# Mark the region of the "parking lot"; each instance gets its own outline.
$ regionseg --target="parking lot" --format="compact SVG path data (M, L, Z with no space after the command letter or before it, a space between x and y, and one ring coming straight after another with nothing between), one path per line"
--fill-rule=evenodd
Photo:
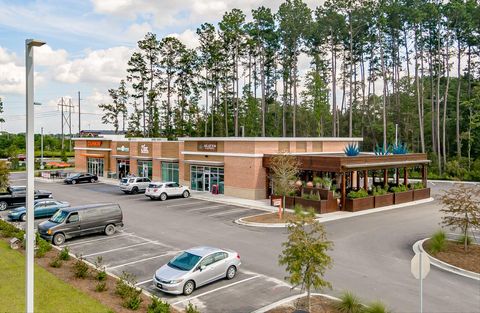
M168 295L156 289L152 282L152 276L159 267L165 264L183 249L198 245L194 239L189 245L176 245L162 240L165 227L157 226L154 235L140 232L128 221L138 215L144 224L154 224L157 219L168 218L170 228L173 222L179 222L174 228L181 230L187 223L189 218L206 220L204 224L209 232L215 232L215 225L242 228L232 222L239 217L260 213L262 211L190 198L173 198L164 202L151 200L142 195L125 195L114 186L99 183L71 186L56 184L39 184L40 188L53 191L55 199L68 201L73 205L96 202L105 202L105 196L112 202L119 202L124 210L125 227L112 236L97 235L77 238L69 240L61 247L68 246L72 254L80 255L93 264L101 257L104 265L109 273L120 277L124 271L133 274L137 282L137 286L181 309L190 302L195 305L203 312L251 312L264 306L299 292L299 290L294 290L282 280L257 271L249 266L252 262L239 251L242 261L242 266L234 279L217 281L196 290L189 296ZM85 192L90 195L87 202L81 195ZM235 249L224 244L218 247ZM5 217L8 212L0 212L0 216ZM210 245L210 243L202 240L201 244ZM43 219L37 219L36 224L40 223Z

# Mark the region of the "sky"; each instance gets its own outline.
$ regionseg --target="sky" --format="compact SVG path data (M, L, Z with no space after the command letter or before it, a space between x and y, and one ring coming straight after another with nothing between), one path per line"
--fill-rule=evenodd
M10 1L0 0L0 96L3 100L5 123L0 124L0 130L12 132L25 132L25 39L32 38L44 41L48 44L34 49L35 79L35 101L42 104L35 107L35 130L39 133L42 126L45 133L59 133L61 129L61 121L60 99L64 96L64 104L72 102L72 133L78 132L78 92L80 91L82 129L107 129L111 127L101 124L101 113L97 104L109 102L108 89L118 87L120 80L126 77L127 62L136 46L136 42L144 37L146 32L155 32L159 38L166 36L176 36L189 47L197 47L196 29L202 22L218 23L225 12L235 8L241 8L249 17L251 9L264 5L276 11L281 2L273 0L133 0L73 0L51 1L47 0L27 1ZM319 1L309 0L305 2L313 9Z

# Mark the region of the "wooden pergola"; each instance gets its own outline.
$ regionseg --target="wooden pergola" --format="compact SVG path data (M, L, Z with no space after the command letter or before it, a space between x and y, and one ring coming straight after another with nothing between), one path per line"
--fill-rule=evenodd
M395 170L396 185L399 185L401 170L403 170L402 176L404 186L408 184L408 173L411 168L420 168L422 181L425 187L427 184L427 166L431 161L427 159L427 155L422 153L414 153L398 155L378 155L363 153L356 156L347 156L342 153L329 153L325 154L293 154L299 162L300 171L310 171L321 177L327 175L338 177L340 181L340 188L342 209L345 207L347 189L358 189L363 188L367 191L368 186L369 171L372 175L372 181L375 182L375 172L379 171L383 171L383 184L387 184L388 180L388 171L392 169ZM269 171L271 158L276 155L273 154L263 156L263 166ZM363 178L363 185L361 188L361 175Z

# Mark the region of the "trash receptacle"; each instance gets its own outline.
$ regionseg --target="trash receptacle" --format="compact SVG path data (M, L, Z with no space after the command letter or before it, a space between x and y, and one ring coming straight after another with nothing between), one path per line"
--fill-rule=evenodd
M212 184L212 191L211 189L212 194L218 194L218 185L214 184L213 186Z

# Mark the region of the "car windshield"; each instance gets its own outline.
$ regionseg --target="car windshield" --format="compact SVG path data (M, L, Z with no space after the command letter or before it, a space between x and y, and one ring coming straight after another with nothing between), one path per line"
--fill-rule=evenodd
M75 178L80 176L80 174L78 173L74 173L76 174L72 174L67 177L71 178Z
M198 262L201 258L202 257L187 252L183 252L183 253L177 256L168 263L168 266L185 271L190 271Z
M55 223L60 223L64 222L64 221L67 217L68 216L68 212L61 210L59 210L48 220Z
M147 187L152 188L158 188L162 185L160 184L156 184L152 183Z
M121 178L121 183L127 183L128 181L128 179L127 178L123 178L122 180Z

